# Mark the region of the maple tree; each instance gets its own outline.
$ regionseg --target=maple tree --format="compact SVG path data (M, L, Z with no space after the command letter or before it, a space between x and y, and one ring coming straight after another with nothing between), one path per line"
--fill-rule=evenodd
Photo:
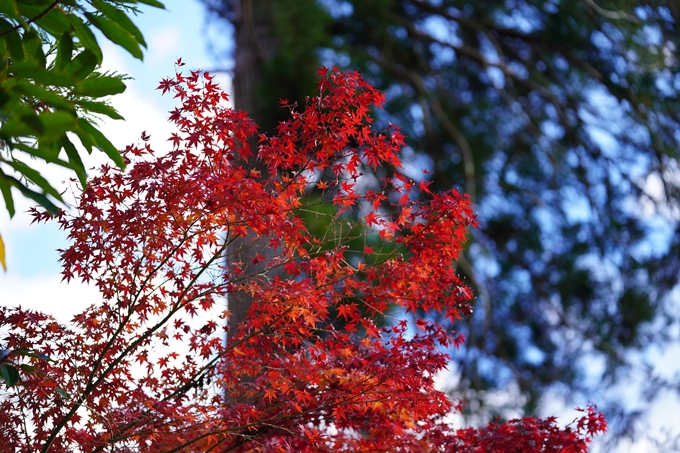
M76 214L61 213L56 217L73 242L62 254L64 279L78 278L97 285L103 299L62 325L48 315L18 308L0 307L0 321L5 351L37 349L51 359L15 354L1 357L22 369L21 381L4 388L0 406L0 443L13 452L198 452L257 451L325 452L340 451L585 452L592 436L607 429L603 416L590 406L573 426L559 428L555 419L526 418L457 430L445 423L446 416L462 406L434 388L433 377L447 366L447 351L464 340L437 323L415 317L420 310L442 313L453 322L470 313L471 292L456 273L455 263L475 216L467 197L455 191L430 194L427 181L413 181L400 174L399 152L404 140L397 127L374 132L369 113L385 99L356 73L321 69L319 90L302 111L284 101L292 116L270 137L260 135L257 155L267 170L263 172L241 166L257 127L244 113L225 107L226 96L207 73L193 72L162 81L159 88L173 93L182 103L170 116L178 131L171 136L172 150L156 153L146 141L123 151L126 170L104 165L81 196ZM243 291L253 297L246 320L226 337L224 299ZM335 206L329 236L310 235L302 214L322 205ZM248 236L255 260L266 259L265 270L250 276L229 244ZM34 209L35 221L47 221L52 216ZM389 177L377 178L376 170L391 166ZM376 324L379 317L390 318L386 328ZM426 192L429 201L418 201L417 191ZM363 219L357 228L349 212ZM409 322L403 312L414 314Z

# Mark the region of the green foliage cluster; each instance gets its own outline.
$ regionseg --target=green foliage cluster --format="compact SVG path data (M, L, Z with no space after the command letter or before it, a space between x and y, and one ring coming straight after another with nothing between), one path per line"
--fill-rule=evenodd
M49 357L45 354L37 353L26 348L17 348L13 349L0 349L0 381L4 381L7 386L11 387L22 381L19 369L24 373L31 373L37 371L37 366L22 363L15 363L16 360L22 358L30 358L39 359L45 361L50 361Z
M0 4L0 187L10 217L15 212L12 188L51 211L56 211L58 202L63 202L60 192L31 166L30 159L38 159L73 170L84 187L86 180L86 173L80 153L72 140L75 136L89 154L94 148L102 151L118 166L123 167L124 163L118 151L97 127L95 121L97 114L116 119L123 119L106 101L107 96L121 93L126 89L123 75L100 72L103 55L92 29L100 30L111 42L119 45L136 58L143 59L142 47L146 47L143 35L129 17L138 12L137 3L163 8L160 2L152 0L3 0Z
M37 159L69 169L76 174L82 186L86 185L86 171L79 152L72 140L74 135L89 154L94 148L102 151L122 169L124 162L119 152L96 126L96 116L103 115L113 119L124 119L106 102L106 97L125 91L124 76L100 72L103 55L92 28L96 28L114 43L119 45L136 58L143 59L141 47L147 47L142 34L129 17L137 12L136 3L164 9L164 5L155 0L1 0L0 7L0 188L7 211L13 217L15 210L12 188L52 212L58 211L57 203L64 203L61 194L30 164L30 160ZM15 365L11 359L18 356L40 358L48 361L47 356L23 349L13 350L0 350L0 380L11 386L21 380L19 370L32 371L29 365ZM6 269L4 243L0 235L0 264Z

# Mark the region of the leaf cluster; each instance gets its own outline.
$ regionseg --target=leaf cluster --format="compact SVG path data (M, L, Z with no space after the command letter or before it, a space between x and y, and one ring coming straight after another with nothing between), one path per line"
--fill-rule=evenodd
M454 270L468 228L476 223L468 198L455 191L433 194L430 202L415 201L419 185L399 173L383 181L378 191L363 188L361 169L389 164L399 169L403 138L396 127L375 132L368 111L384 98L357 74L322 69L318 92L300 112L291 107L291 116L273 136L260 135L257 156L267 170L263 173L243 164L257 129L247 116L224 106L226 98L208 74L180 74L162 81L159 88L176 96L182 104L170 114L176 129L169 152L157 153L147 142L125 148L126 170L105 165L81 195L76 215L60 214L57 219L73 243L61 252L64 279L80 278L97 286L103 298L62 326L48 316L16 308L0 308L0 325L10 349L34 345L52 358L0 399L0 442L17 452L79 452L128 451L151 452L259 451L302 452L372 451L518 451L585 451L592 436L607 427L602 416L590 407L575 427L558 428L554 420L520 419L479 430L454 430L444 418L461 407L434 387L434 376L448 364L447 349L460 346L463 339L435 322L396 320L391 327L378 327L373 319L397 305L402 311L439 313L453 321L470 313L471 292ZM334 227L327 238L311 234L303 217L304 204L328 203L338 214L358 206L367 236L373 232L405 253L384 253L356 243ZM246 319L224 339L230 313L223 300L244 292L253 298ZM237 237L265 264L263 272L250 273L231 246ZM335 324L332 309L347 321L343 326ZM50 214L34 210L36 221L47 220ZM369 312L360 311L352 299L360 299Z
M31 373L37 370L35 366L24 363L17 363L17 359L23 358L27 358L45 360L50 360L45 354L36 353L26 348L19 348L14 350L8 349L0 350L0 380L5 382L8 387L12 387L21 381L20 370L26 373Z
M123 76L99 72L103 55L92 29L97 29L112 42L119 45L136 58L143 59L142 49L146 44L141 33L129 17L138 12L137 3L163 8L157 0L7 0L0 4L0 187L10 217L15 213L12 188L54 213L59 202L64 203L61 194L29 163L32 158L73 170L84 187L86 182L86 173L80 153L72 140L75 136L89 154L94 149L102 151L117 165L124 166L121 155L96 126L94 119L98 114L115 119L123 119L103 98L124 92Z

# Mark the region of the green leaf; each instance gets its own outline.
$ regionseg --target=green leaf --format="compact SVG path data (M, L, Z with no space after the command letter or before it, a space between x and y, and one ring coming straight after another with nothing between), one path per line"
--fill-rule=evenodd
M32 28L30 32L25 32L22 37L24 50L27 58L31 61L35 62L39 67L44 68L46 64L46 58L42 48L42 41L36 32Z
M71 169L72 168L69 163L58 158L60 148L56 148L44 140L38 142L38 147L31 146L18 142L12 143L12 147L23 151L32 156L40 158L49 163L54 163L63 167Z
M53 187L50 184L46 179L42 177L38 171L30 167L24 163L17 160L4 160L3 158L4 163L8 165L27 178L43 190L43 192L52 196L61 202L64 202L58 191Z
M87 150L88 154L92 154L92 148L96 146L96 142L94 138L88 133L84 129L77 127L74 131L78 137L83 147Z
M9 352L18 355L28 357L36 358L47 361L51 361L51 359L46 354L34 352L33 350L26 348L19 348Z
M45 195L31 189L12 176L6 174L0 169L0 179L6 180L8 184L16 188L26 197L33 200L37 203L42 206L50 212L54 214L59 213L59 208L50 200Z
M165 9L165 5L160 2L156 0L138 0L140 4L141 3L144 4L163 9Z
M106 137L96 128L89 122L82 118L78 118L78 125L95 140L96 147L102 151L120 168L125 168L125 163L120 153Z
M5 14L5 15L15 19L18 19L20 15L16 4L14 0L2 0L0 3L0 13Z
M32 96L47 103L52 107L65 109L69 110L73 110L73 104L63 97L51 91L46 90L41 87L24 80L20 80L16 83L15 88L17 91L27 95Z
M105 16L110 19L132 35L138 43L147 48L147 45L141 32L124 11L121 10L112 5L101 0L91 0L93 6Z
M35 23L56 38L59 38L62 34L71 30L71 25L67 15L61 8L52 8L48 13L36 21ZM40 10L44 10L44 8L39 8Z
M104 16L90 13L85 13L85 15L95 27L99 29L106 37L126 50L133 56L139 60L143 60L143 55L139 44L132 34L124 29L117 23Z
M45 129L44 133L39 137L42 139L46 139L57 138L66 132L72 130L76 122L76 116L71 113L63 111L58 111L54 112L44 112L39 115L39 118Z
M48 85L68 87L73 86L74 82L68 78L56 73L37 66L33 62L19 62L11 66L10 70L15 77L32 79L44 85Z
M30 114L14 115L7 120L0 129L0 135L6 137L13 137L34 136L44 133L44 127L42 123L34 112L30 112Z
M137 4L141 3L142 4L146 4L155 7L163 9L165 9L165 6L161 3L156 0L118 0L119 3Z
M8 33L3 36L5 40L10 56L15 62L21 61L25 58L24 51L21 36L17 31L13 31L15 32ZM5 32L15 27L11 23L4 19L5 18L0 17L0 32Z
M54 66L57 71L62 71L71 60L73 52L73 41L72 37L70 33L63 33L59 39L57 45L57 55L55 59Z
M4 39L0 39L0 80L5 77L5 73L9 63L8 53L7 48L7 44Z
M79 83L73 90L74 94L92 97L100 97L122 93L127 88L123 82L119 77L103 76L89 78Z
M35 114L35 109L22 100L22 94L14 88L20 79L13 77L14 78L7 79L2 83L0 83L0 98L1 96L0 105L3 110L3 120L6 121L11 116L15 116L31 114Z
M20 381L20 376L17 370L12 365L6 364L0 364L0 379L5 381L8 386L11 387L15 385L16 383Z
M2 193L6 208L11 219L15 214L15 208L13 198L11 191L11 185L6 182L1 176L0 179L0 192Z
M59 387L56 387L55 390L61 397L68 400L70 399L70 395L63 389Z
M43 137L45 136L38 137L37 147L33 146L31 149L31 154L37 157L41 157L36 154L47 157L46 162L49 163L56 163L61 160L58 157L61 151L61 146L59 142L60 138L67 134L64 133L55 137Z
M33 357L46 361L52 361L52 359L50 359L48 355L41 353L32 353L32 357Z
M96 55L88 49L85 49L77 55L74 59L69 62L63 70L62 75L71 79L77 82L82 80L89 76L94 71L98 64Z
M45 12L52 3L50 0L21 0L16 4L21 14L27 18L33 18L38 15Z
M11 96L7 92L8 88L6 83L0 83L0 110L2 112L0 115L0 121L5 121L9 117L9 113L5 111L1 110L5 108L6 104L10 103L19 102L21 101L16 99L16 96Z
M36 116L35 114L18 116L12 116L0 129L0 135L7 137L16 137L35 136L43 140L48 139L57 138L64 133L73 129L76 117L71 113L63 111L57 111L55 112L44 112Z
M83 100L78 100L74 102L79 105L89 112L101 114L105 115L113 119L124 120L124 119L114 108L107 104L103 102Z
M31 373L37 370L37 367L35 366L30 365L26 364L21 364L19 365L21 369L21 370L25 372L26 373Z
M39 134L45 134L45 128L43 123L37 115L32 111L31 114L25 115L21 115L18 119L31 128Z
M65 134L61 139L60 143L67 155L72 169L75 171L81 185L81 187L85 188L87 183L87 177L86 170L82 161L80 155L74 145Z
M69 20L74 28L74 34L79 40L82 46L91 51L97 56L97 63L101 64L103 58L101 50L93 33L87 25L77 16L72 14L68 16Z

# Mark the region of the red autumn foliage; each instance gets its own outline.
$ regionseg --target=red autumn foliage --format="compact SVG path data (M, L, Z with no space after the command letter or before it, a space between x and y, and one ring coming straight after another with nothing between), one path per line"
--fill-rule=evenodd
M125 149L126 171L104 166L80 198L77 213L57 216L73 244L61 253L64 278L92 281L103 297L64 326L47 315L17 308L0 308L0 323L5 349L32 348L50 356L50 362L27 358L39 370L25 373L19 385L4 389L0 403L0 444L3 452L216 452L241 451L320 452L584 452L592 436L606 429L604 418L591 407L574 427L559 428L554 421L529 418L456 431L445 423L445 415L461 408L433 386L433 377L447 366L446 350L463 342L442 326L416 317L423 312L440 312L453 321L470 313L471 292L456 274L455 263L474 217L468 198L454 191L435 194L399 173L403 138L395 127L376 133L369 112L385 98L356 74L321 69L319 92L300 113L290 104L292 119L280 125L274 137L259 136L257 156L267 170L262 172L240 164L249 157L257 126L244 114L225 107L226 96L207 74L193 73L162 81L159 89L173 93L182 105L170 114L177 131L171 138L172 150L156 153L147 142ZM226 319L225 298L239 291L253 297L247 320L225 340ZM336 206L325 236L311 234L303 213L325 203ZM250 276L248 263L239 263L234 239L256 251L256 260L266 260L266 271ZM376 323L380 316L392 316L387 328ZM363 218L363 226L352 225L349 214ZM33 212L37 221L48 220L45 213ZM413 325L398 313L412 312Z

